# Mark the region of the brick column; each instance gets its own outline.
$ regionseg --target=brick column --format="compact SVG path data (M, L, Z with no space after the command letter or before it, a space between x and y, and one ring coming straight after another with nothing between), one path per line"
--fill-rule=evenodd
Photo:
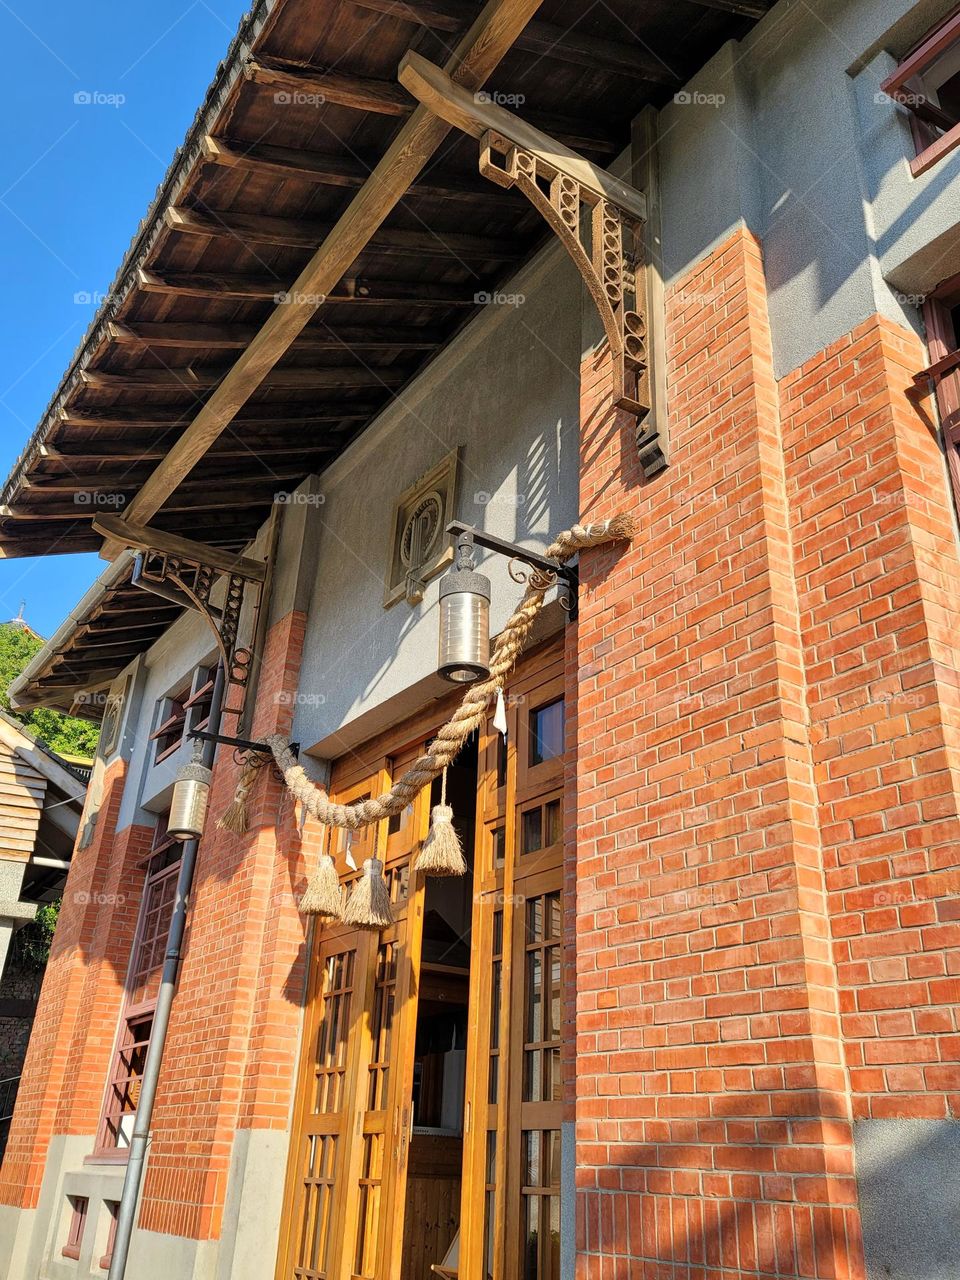
M74 853L31 1036L0 1178L0 1203L31 1209L37 1204L50 1137L57 1134L91 1133L96 1129L123 995L123 988L136 922L143 876L136 865L149 846L151 830L132 826L119 834L115 831L126 774L126 764L119 759L110 767L103 781L103 799L91 844Z
M960 1115L960 735L960 571L944 466L928 410L911 395L912 374L927 363L921 345L912 335L875 316L783 380L782 389L785 448L817 770L825 864L841 989L843 1034L857 1118L944 1119Z
M200 847L186 953L171 1023L154 1116L154 1132L139 1218L140 1228L197 1239L219 1238L233 1137L240 1126L285 1127L294 1079L305 926L296 909L296 894L306 876L290 796L266 766L250 794L250 826L243 838L217 829L214 822L233 797L239 771L231 751L222 748L216 762L207 831ZM274 624L268 635L252 733L256 737L291 729L305 623L304 614L293 612Z
M633 448L633 423L610 408L610 370L602 355L583 362L581 518L603 518L626 506L639 516L643 533L630 550L601 550L583 555L577 687L579 824L577 851L577 1087L578 1273L582 1278L620 1274L621 1259L637 1280L731 1280L735 1277L859 1277L862 1271L847 1082L840 1041L837 980L831 945L776 385L773 378L760 247L739 231L672 289L667 302L672 467L654 481L642 485Z

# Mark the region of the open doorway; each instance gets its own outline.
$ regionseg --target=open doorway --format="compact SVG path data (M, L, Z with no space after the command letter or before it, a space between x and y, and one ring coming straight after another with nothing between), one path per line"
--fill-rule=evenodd
M421 961L415 1039L410 1150L406 1191L406 1210L401 1275L404 1280L436 1280L433 1267L442 1263L459 1230L463 1152L464 1105L470 975L475 819L476 815L478 754L475 737L468 743L448 771L447 794L469 869L464 877L426 880ZM439 803L439 779L432 785L431 806Z

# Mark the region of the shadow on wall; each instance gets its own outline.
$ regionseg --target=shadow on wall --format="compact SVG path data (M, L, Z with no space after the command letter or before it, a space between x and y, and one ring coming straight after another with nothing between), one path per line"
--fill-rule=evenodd
M594 1255L658 1263L663 1276L678 1277L697 1265L743 1272L805 1277L845 1275L842 1209L823 1202L822 1148L818 1148L816 1116L756 1115L763 1094L751 1094L740 1111L736 1099L713 1097L711 1121L691 1122L722 1133L719 1145L709 1147L711 1163L704 1166L704 1142L643 1144L618 1148L619 1165L610 1172L621 1175L631 1191L629 1206L616 1207L617 1192L580 1192L581 1248ZM861 1121L856 1127L858 1191L869 1280L957 1280L957 1242L960 1237L960 1121ZM796 1176L811 1175L811 1199L790 1198ZM783 1199L762 1198L761 1180L784 1186ZM794 1095L809 1100L821 1097L825 1116L836 1109L836 1099L812 1092ZM843 1147L828 1147L834 1168ZM856 1217L852 1213L849 1224L856 1249ZM736 1185L756 1192L730 1194Z

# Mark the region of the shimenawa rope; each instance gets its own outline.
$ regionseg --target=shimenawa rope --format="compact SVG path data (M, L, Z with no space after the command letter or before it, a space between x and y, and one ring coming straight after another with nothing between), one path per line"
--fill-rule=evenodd
M491 659L489 677L466 688L462 702L425 751L403 775L383 795L346 805L333 803L322 789L311 781L296 760L285 737L278 734L266 738L289 789L313 817L325 825L355 830L399 813L453 761L471 734L482 725L489 703L503 687L518 658L553 583L535 570L530 576L521 602L498 636ZM544 554L548 557L564 563L581 549L634 538L638 529L634 517L623 513L605 522L575 527L560 533Z

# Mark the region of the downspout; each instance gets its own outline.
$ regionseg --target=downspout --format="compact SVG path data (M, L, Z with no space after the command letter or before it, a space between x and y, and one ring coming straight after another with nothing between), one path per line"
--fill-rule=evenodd
M194 838L183 843L174 908L170 923L162 973L150 1041L146 1057L117 1218L113 1250L107 1280L124 1280L132 1234L138 1207L158 1081L163 1059L172 1005L178 981L187 916L193 884L199 841ZM225 673L221 662L217 668L211 700L208 731L213 734L220 733L225 687ZM202 739L201 762L212 769L217 743Z

